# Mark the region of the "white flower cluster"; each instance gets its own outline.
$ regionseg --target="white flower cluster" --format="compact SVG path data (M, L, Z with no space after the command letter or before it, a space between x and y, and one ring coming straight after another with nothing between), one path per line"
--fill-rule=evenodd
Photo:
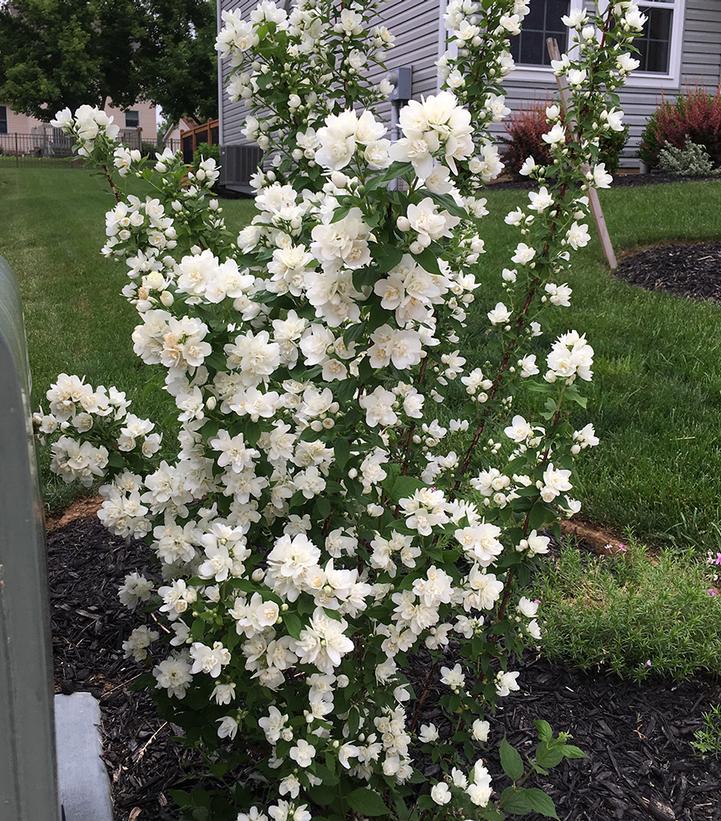
M162 435L154 431L154 423L128 412L130 404L125 395L113 387L107 389L102 385L94 389L77 376L60 373L55 384L47 391L49 413L40 412L33 415L34 426L42 438L53 435L58 435L51 448L52 454L51 469L67 483L78 481L87 488L104 476L109 463L109 444L114 450L128 454L134 453L149 459L160 450ZM82 443L77 438L78 434L84 434Z
M489 740L495 703L521 688L513 663L525 645L541 639L537 605L518 588L527 564L550 550L545 528L580 509L571 494L574 456L599 443L591 424L576 431L564 421L567 401L585 404L578 387L592 377L593 353L584 336L572 330L550 343L542 341L541 311L570 305L570 253L588 242L584 188L611 182L597 158L598 124L618 121L601 84L631 40L627 6L609 13L607 41L581 47L571 108L579 139L566 141L571 122L552 107L548 114L552 165L525 164L540 186L505 220L522 234L501 280L503 302L487 294L475 317L493 342L479 352L469 343L466 326L476 303L486 201L473 191L501 170L486 127L507 114L499 83L510 64L506 49L528 8L515 0L449 2L447 22L459 46L442 91L403 108L400 141L390 144L383 121L362 105L380 95L362 76L393 39L382 27L367 32L375 4L300 1L290 10L265 0L248 17L226 12L217 46L233 65L232 92L253 104L248 130L277 157L254 176L256 215L234 240L210 191L218 170L205 160L187 175L178 158L163 152L152 167L116 144L110 132L86 150L112 182L135 174L154 179L156 196L143 200L116 192L117 204L107 215L107 252L125 260L130 278L123 292L139 312L132 348L144 363L161 369L180 424L174 458L146 463L161 446L152 424L129 413L124 395L63 375L49 393L50 413L36 418L41 433L55 437L53 469L87 484L106 475L100 518L114 535L145 539L157 560L158 586L138 573L128 575L118 594L128 608L153 617L123 645L127 655L150 664L160 698L201 714L229 762L256 767L265 786L252 809L222 797L239 819L308 821L332 789L341 816L377 814L378 803L411 794L423 745L430 745L442 773L419 799L419 806L447 817L471 817L494 803L497 787L475 749ZM515 390L529 382L544 400L543 425L512 412ZM448 721L422 724L430 694ZM84 145L79 119L64 117L65 127ZM452 411L452 419L435 415L439 403ZM475 93L485 114L474 121Z

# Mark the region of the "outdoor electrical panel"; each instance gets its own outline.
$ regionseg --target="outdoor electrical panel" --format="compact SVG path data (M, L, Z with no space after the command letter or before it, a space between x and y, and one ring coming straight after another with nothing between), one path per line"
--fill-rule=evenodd
M388 74L388 80L392 83L394 87L390 97L391 101L406 101L412 98L412 77L413 71L412 66L403 66L391 70Z

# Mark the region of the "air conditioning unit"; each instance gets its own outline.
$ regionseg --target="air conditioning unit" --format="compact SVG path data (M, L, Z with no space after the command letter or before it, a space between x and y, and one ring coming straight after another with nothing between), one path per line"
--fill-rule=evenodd
M223 145L221 149L221 185L231 190L249 194L254 193L250 183L251 176L256 172L262 161L262 151L257 145Z

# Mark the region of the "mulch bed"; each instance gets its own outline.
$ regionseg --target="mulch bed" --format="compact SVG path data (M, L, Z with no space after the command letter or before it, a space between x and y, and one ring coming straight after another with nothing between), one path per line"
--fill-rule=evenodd
M677 685L655 682L637 685L602 674L586 674L528 658L521 679L525 694L507 699L491 727L495 738L504 733L521 749L531 736L534 718L546 718L556 731L567 730L588 757L559 767L541 784L554 798L562 821L721 821L721 761L698 759L689 744L705 710L721 700L721 686L718 682L699 680ZM123 658L121 645L133 625L132 617L117 601L116 591L126 573L142 569L142 548L109 537L96 519L82 518L53 531L48 538L55 679L57 692L91 691L99 698L103 714L104 756L112 782L117 821L176 821L178 815L167 792L197 772L198 759L172 739L180 730L158 719L149 696L128 689L142 668ZM498 762L490 762L492 773L498 772ZM432 706L424 720L434 719Z
M713 242L659 245L642 251L629 253L621 259L616 274L620 278L649 290L664 291L691 298L702 298L721 302L721 241Z
M132 615L118 602L117 591L127 573L143 570L142 546L110 537L97 518L79 518L48 535L48 571L51 596L51 624L55 670L56 692L90 691L99 699L103 717L104 758L111 781L116 821L174 821L179 817L167 790L178 786L195 762L193 755L172 740L179 730L158 718L152 699L144 693L134 691L129 688L144 668L123 656L122 644L135 625Z

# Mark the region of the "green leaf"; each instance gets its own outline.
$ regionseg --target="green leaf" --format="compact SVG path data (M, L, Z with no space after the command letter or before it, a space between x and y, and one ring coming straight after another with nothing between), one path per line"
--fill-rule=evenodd
M414 477L402 475L397 477L391 481L386 481L386 491L389 497L392 501L397 502L401 499L411 497L416 490L425 486L424 483Z
M381 244L372 245L372 257L376 261L383 272L387 272L399 264L403 256L403 251L399 248L393 245Z
M110 451L108 458L108 464L112 467L117 468L121 468L125 466L125 459L118 452Z
M554 511L547 505L539 499L532 507L528 519L528 526L529 530L541 530L545 524L552 521L555 516Z
M503 792L501 799L501 806L503 810L512 815L522 816L536 813L545 817L557 819L555 806L551 798L541 790L536 788L509 788Z
M518 780L523 776L525 768L520 754L510 745L505 736L500 745L500 758L502 767L505 774L514 782Z
M289 635L294 639L298 639L303 625L301 620L297 614L290 612L285 612L282 617Z
M350 793L347 797L348 803L352 809L364 816L375 817L389 815L390 811L379 794L370 788L359 788Z
M350 442L345 439L339 439L334 446L335 462L339 469L343 469L347 463L350 456Z
M340 221L346 217L351 209L352 206L345 205L347 206L341 206L334 211L331 223L336 223Z
M404 175L411 167L410 163L394 162L385 170L377 175L370 178L366 183L364 187L366 192L370 192L387 185L391 181Z
M585 753L578 747L574 745L568 745L564 744L561 749L563 754L564 758L571 759L581 759L586 757Z
M551 725L547 721L538 719L534 723L534 725L538 734L539 739L546 742L552 740L553 736L553 731Z
M308 792L314 803L324 807L329 806L337 799L336 789L323 784L322 784L315 787L310 788Z
M550 746L546 743L542 743L538 745L536 752L536 761L539 766L545 769L550 769L557 766L564 759L562 748L558 744Z
M426 249L419 254L415 254L414 256L417 261L424 269L430 273L437 274L441 273L436 255L430 250L430 249Z
M219 351L215 351L205 358L204 363L206 365L217 371L225 371L227 368L227 362L224 354ZM254 295L254 300L258 301L256 296Z

